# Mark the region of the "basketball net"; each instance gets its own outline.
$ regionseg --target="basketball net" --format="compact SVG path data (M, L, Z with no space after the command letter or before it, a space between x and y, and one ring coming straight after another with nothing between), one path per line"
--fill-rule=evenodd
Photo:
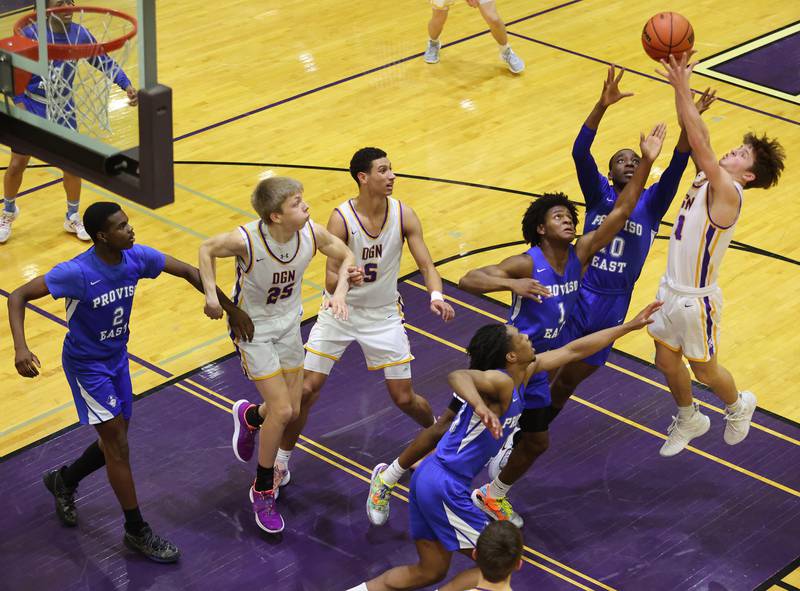
M136 30L136 23L119 17L119 13L92 8L85 10L75 6L67 14L71 15L72 26L69 30L74 31L76 25L89 31L96 41L90 44L78 44L74 34L67 34L67 43L48 43L48 75L42 79L40 87L44 92L47 119L68 128L96 138L107 138L112 132L109 116L109 99L114 80L127 62L130 53L131 39ZM64 23L63 14L49 11L50 15L46 22L49 31L53 30L51 19L59 23ZM27 29L35 39L39 36L33 17L34 26ZM122 37L127 37L122 44L108 43ZM115 49L109 50L111 44Z

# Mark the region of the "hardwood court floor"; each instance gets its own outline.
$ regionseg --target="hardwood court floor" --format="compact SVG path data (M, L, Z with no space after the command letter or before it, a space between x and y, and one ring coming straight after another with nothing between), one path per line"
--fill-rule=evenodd
M569 152L576 133L597 98L608 61L628 68L622 87L637 94L607 112L593 154L601 165L620 146L636 146L639 132L663 119L670 125L667 143L653 176L665 167L678 133L671 90L652 76L655 65L643 52L638 38L644 21L665 6L648 0L637 5L589 0L535 2L502 1L499 8L509 27L512 45L528 66L518 78L504 70L482 19L463 2L454 7L443 37L442 62L432 67L422 62L429 8L426 2L379 1L357 10L326 0L265 5L242 1L211 5L175 1L158 6L159 80L174 89L176 203L153 212L121 199L135 226L138 240L194 263L200 240L250 219L249 192L264 169L301 179L315 220L324 223L333 207L354 193L354 183L344 170L355 148L374 144L387 150L397 172L418 178L399 178L395 195L419 212L434 260L450 260L439 267L443 276L455 282L468 268L493 262L523 248L516 245L462 257L456 255L520 240L519 219L533 194L560 189L582 202ZM749 191L736 238L748 248L729 251L720 279L726 297L720 360L733 371L741 387L756 391L761 408L800 421L800 403L795 395L800 337L795 330L800 248L796 188L800 180L800 107L793 103L697 75L693 88L715 87L722 98L705 117L719 154L738 144L745 130L765 131L780 138L788 152L787 171L776 189ZM135 392L142 392L231 351L224 325L202 316L202 296L174 277L142 282L136 299L130 345ZM42 376L32 381L17 377L4 305L0 309L0 379L4 385L0 408L0 453L5 454L75 422L75 413L59 363L63 325L32 310L27 315L28 341L43 363ZM62 233L63 191L53 184L20 197L21 216L10 241L0 247L0 294L5 296L18 285L82 251L83 245ZM678 1L668 6L693 21L702 58L792 23L797 17L793 2L754 3L741 0L727 3ZM651 300L666 263L666 240L657 240L634 293L633 308ZM316 313L323 261L318 258L305 276L306 317ZM643 334L621 339L617 349L650 361L653 343ZM28 171L22 188L27 191L58 179L58 171L47 167ZM63 303L45 299L36 304L50 316L63 319ZM111 195L87 184L82 207ZM232 265L221 264L220 286L231 285ZM413 270L413 261L406 253L402 273ZM664 221L673 221L679 198ZM798 76L787 61L786 77Z

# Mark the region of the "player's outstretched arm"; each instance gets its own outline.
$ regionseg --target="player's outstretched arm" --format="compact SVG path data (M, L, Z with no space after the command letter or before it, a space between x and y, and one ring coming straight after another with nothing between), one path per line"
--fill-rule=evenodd
M538 372L554 370L568 363L581 360L612 344L617 339L632 331L638 330L653 322L650 316L663 306L661 301L654 301L637 314L634 318L623 324L596 332L575 340L560 348L539 354L527 370L526 379Z
M38 375L41 364L37 356L29 350L25 337L24 326L25 307L28 302L44 297L50 293L47 285L44 276L38 276L12 292L8 299L8 313L15 353L15 366L18 373L24 377L34 377Z
M695 63L688 63L692 54L687 52L677 59L671 54L668 60L661 60L663 71L657 69L657 73L666 78L674 89L677 114L687 134L695 163L705 174L713 191L713 199L710 205L714 222L722 226L727 226L735 222L740 208L740 196L729 173L721 167L710 143L710 134L693 101L690 84L690 79Z
M348 308L345 300L350 284L350 272L355 266L355 258L353 253L341 239L323 227L312 222L318 249L327 257L327 263L336 268L336 286L329 299L323 302L323 307L330 307L335 317L344 320L348 320Z
M521 297L533 299L540 303L542 297L551 297L549 289L533 278L533 260L526 254L510 256L497 265L491 265L471 270L459 280L459 288L474 294L481 294L502 291L509 291Z
M483 423L497 440L502 434L502 427L497 416L503 414L507 409L513 395L514 384L511 378L506 374L498 371L457 370L448 374L448 381L455 394L461 398L474 409L476 415L480 417Z
M659 154L666 134L666 127L665 123L658 123L647 136L640 135L640 147L642 154L642 159L634 174L620 194L612 210L595 231L586 234L579 239L576 245L576 253L581 263L585 267L596 252L607 245L622 228L636 206L650 172L653 163Z
M441 278L434 264L427 246L424 241L421 222L412 208L404 206L402 215L404 231L410 252L423 276L425 285L429 291L431 300L430 307L431 311L446 322L450 321L455 315L453 308L449 303L445 302L442 294L443 286Z

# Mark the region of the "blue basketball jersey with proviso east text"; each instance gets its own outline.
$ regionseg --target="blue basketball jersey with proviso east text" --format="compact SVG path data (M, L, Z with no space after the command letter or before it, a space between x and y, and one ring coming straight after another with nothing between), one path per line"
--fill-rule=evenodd
M64 343L64 355L79 361L110 358L124 351L129 337L129 322L135 289L140 278L156 278L163 270L165 263L165 255L154 249L141 245L135 245L130 249L122 251L122 261L116 265L108 265L97 257L93 247L69 261L60 263L45 275L45 282L54 299L65 298L68 330Z
M531 248L525 253L533 259L532 277L548 288L553 296L546 298L540 302L514 294L508 323L514 326L521 332L528 335L536 351L543 352L560 346L558 336L577 299L582 268L573 245L570 245L568 259L563 276L559 275L552 267L538 246Z
M499 419L503 429L500 439L495 439L485 426L469 404L464 403L449 429L436 447L435 457L445 467L456 475L471 481L481 470L489 459L493 457L516 427L523 409L523 401L522 386L515 388L508 409Z

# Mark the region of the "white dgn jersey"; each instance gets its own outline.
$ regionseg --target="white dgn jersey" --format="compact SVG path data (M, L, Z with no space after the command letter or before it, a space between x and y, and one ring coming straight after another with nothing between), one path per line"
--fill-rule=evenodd
M316 243L311 220L286 244L277 243L269 234L268 226L259 219L238 228L246 242L249 254L248 260L237 257L237 279L232 298L233 302L250 316L254 323L289 314L298 314L302 306L301 289L303 274L316 251Z
M379 307L395 303L398 299L397 282L404 239L403 232L402 204L397 200L390 197L387 200L387 212L381 228L376 236L369 235L355 211L352 200L348 200L335 209L343 219L347 236L347 245L354 252L356 265L364 268L364 281L361 286L352 286L347 296L348 304L363 307Z
M701 289L713 287L716 283L723 257L733 237L736 222L727 227L715 225L709 214L708 192L710 185L703 172L699 172L683 201L670 237L666 277L669 284L678 287ZM740 212L743 197L742 186L735 182L740 201L739 208Z

